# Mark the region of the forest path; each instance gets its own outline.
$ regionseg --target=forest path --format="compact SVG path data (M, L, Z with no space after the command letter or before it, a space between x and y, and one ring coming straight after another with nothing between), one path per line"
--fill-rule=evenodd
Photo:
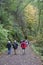
M12 54L11 55L7 55L7 53L6 52L0 56L0 65L42 65L40 60L38 56L33 52L30 46L28 46L26 50L25 49L26 53L25 55L22 54L22 50L19 45L17 52L17 55L14 55L14 51L12 49Z

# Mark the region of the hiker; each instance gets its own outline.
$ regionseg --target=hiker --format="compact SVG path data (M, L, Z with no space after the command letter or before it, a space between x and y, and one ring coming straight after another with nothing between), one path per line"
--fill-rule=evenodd
M14 51L14 52L16 56L16 51L18 47L18 44L16 40L15 40L13 44L12 43Z
M6 46L8 49L8 54L11 54L11 42L9 40Z
M21 47L23 51L23 54L25 54L25 50L27 46L26 42L25 41L24 39L22 42L21 40Z
M25 41L28 47L29 44L29 41L27 40L27 36L25 36Z

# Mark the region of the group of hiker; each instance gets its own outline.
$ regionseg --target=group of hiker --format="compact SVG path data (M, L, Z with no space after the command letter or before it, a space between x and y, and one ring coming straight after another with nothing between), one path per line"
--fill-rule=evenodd
M11 54L11 50L13 46L15 56L17 54L16 51L17 50L19 45L18 44L16 40L15 39L13 43L10 42L12 41L8 41L7 45L6 46L8 50L8 54ZM29 41L27 40L21 40L20 43L20 47L22 48L23 52L23 54L25 54L25 50L27 47L29 43Z

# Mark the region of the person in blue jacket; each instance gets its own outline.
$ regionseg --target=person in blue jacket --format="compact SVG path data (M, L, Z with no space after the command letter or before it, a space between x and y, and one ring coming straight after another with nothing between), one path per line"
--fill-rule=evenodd
M9 40L6 47L8 48L8 54L11 54L11 42Z

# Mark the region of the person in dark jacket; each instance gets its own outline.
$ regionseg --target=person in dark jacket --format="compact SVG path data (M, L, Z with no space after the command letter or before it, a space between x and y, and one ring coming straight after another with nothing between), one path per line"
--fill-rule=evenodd
M6 47L8 48L8 54L11 54L11 42L9 40Z
M16 40L15 40L13 44L12 43L14 51L14 52L16 56L16 51L18 47L18 44Z
M25 41L28 47L29 43L29 39L28 41L27 36L25 36Z

